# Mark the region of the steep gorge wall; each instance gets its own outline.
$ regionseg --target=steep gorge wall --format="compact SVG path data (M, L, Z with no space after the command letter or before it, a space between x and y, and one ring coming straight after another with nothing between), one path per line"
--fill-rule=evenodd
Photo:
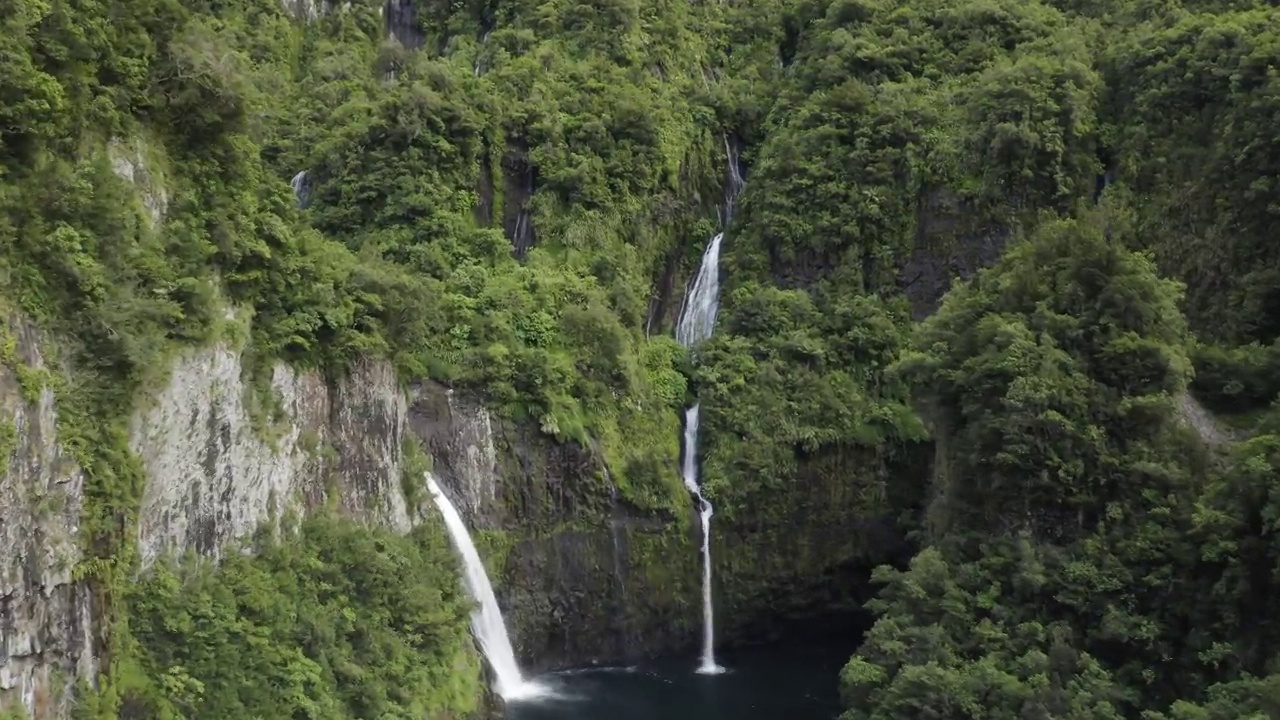
M430 382L402 389L388 363L368 359L337 383L278 364L271 371L271 393L281 414L269 421L255 414L242 356L235 348L223 344L184 352L174 360L165 385L142 402L131 423L130 443L148 477L139 516L136 539L144 567L169 554L214 557L261 526L292 511L313 512L329 507L346 518L406 531L425 516L418 467L407 457L413 444L422 447L473 531L490 568L518 653L531 670L691 650L700 635L698 529L691 502L680 515L643 513L626 505L598 453L575 443L557 443L530 426L493 416L475 396ZM54 393L31 382L32 369L44 367L34 327L18 323L13 361L0 371L0 405L13 430L3 447L10 462L3 477L0 585L0 703L19 702L40 717L62 716L75 678L95 679L90 593L71 576L79 557L77 525L85 478L57 443ZM829 606L850 610L848 564L871 557L864 550L901 542L891 524L848 516L855 499L843 473L815 465L802 489L717 526L715 558L722 642L776 631L780 621Z
M829 636L847 629L860 633L866 619L861 606L875 591L870 581L871 570L882 564L905 561L913 551L897 518L887 508L905 510L919 506L932 469L932 448L926 443L912 443L878 449L840 446L828 447L798 463L797 473L779 486L732 494L730 511L713 519L713 556L717 581L717 614L720 636L727 641L767 642L812 631Z
M48 368L36 340L36 329L27 322L0 320L0 602L0 709L16 700L38 717L64 716L76 677L92 678L97 666L92 647L91 600L87 586L73 577L73 569L81 559L78 535L84 492L85 475L57 442L57 413L53 390L39 382L39 374Z
M609 517L611 495L574 494L604 471L592 454L575 446L553 444L510 423L495 421L477 400L432 383L402 391L388 363L367 360L334 386L315 374L276 365L270 387L282 414L269 423L254 416L240 352L225 345L184 352L175 360L163 388L145 401L131 422L130 444L147 475L136 539L144 567L169 554L215 557L262 525L293 511L314 512L327 506L352 519L406 531L421 518L421 477L407 475L406 445L419 442L433 454L436 468L493 560L501 549L506 568L496 574L522 656L542 667L669 648L691 637L696 613L685 596L662 591L669 576L678 590L694 577L692 546L670 524L619 517L594 528L586 518ZM34 326L18 322L13 361L0 370L5 469L0 523L0 705L20 704L39 717L63 717L76 678L93 681L97 670L87 587L71 578L80 556L77 531L85 477L57 442L55 393L34 379L44 366ZM500 543L491 531L506 528Z
M426 384L411 391L409 428L428 447L440 475L476 534L521 660L531 669L629 661L656 654L694 652L701 633L700 529L692 500L676 515L642 512L624 501L599 456L575 443L557 444L528 426L492 417L474 397ZM882 451L836 449L804 462L794 485L750 498L736 498L736 513L713 520L714 593L718 644L731 645L768 640L812 622L858 624L862 602L870 593L870 568L910 554L896 517L860 513L858 509L880 504L898 508L914 507L931 471L932 449L923 443ZM867 492L882 493L869 502Z
M518 654L531 670L617 660L680 650L695 641L698 624L693 505L680 517L646 515L624 505L600 456L576 443L556 443L529 426L493 417L475 397L427 383L411 390L409 427L431 452L438 473L476 534L497 589Z
M284 414L265 426L250 410L241 353L225 345L184 352L172 365L167 383L139 409L132 420L130 444L146 472L146 480L136 537L144 568L164 555L196 554L213 558L260 526L291 511L311 512L327 506L348 518L406 532L423 517L422 493L407 502L404 488L406 400L389 365L378 362L361 363L347 379L331 387L316 373L301 373L279 364L273 369L271 387ZM72 576L81 556L78 534L85 476L58 442L55 393L40 380L46 366L34 326L14 320L0 376L0 453L6 463L0 479L0 708L19 704L36 717L64 717L76 679L95 682L97 668L89 589Z
M396 385L393 371L385 363L365 362L334 388L314 373L299 373L281 364L273 369L271 386L284 415L266 427L258 427L247 406L240 354L224 345L185 354L174 365L169 385L131 424L131 444L151 478L142 502L138 538L144 565L162 554L192 552L215 557L221 548L291 509L314 510L330 502L343 516L405 532L412 526L418 509L409 507L401 488L405 402Z

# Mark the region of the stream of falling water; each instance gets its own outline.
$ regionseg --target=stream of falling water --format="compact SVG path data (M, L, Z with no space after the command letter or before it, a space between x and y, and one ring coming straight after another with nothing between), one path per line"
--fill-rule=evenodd
M703 645L698 672L704 674L720 674L725 669L716 663L714 652L714 612L712 592L711 524L714 508L702 493L698 466L698 440L700 404L696 402L686 410L683 443L682 477L685 486L697 500L703 533L701 549L703 568ZM712 238L704 252L698 273L686 297L676 330L677 341L686 348L694 348L712 335L718 310L719 294L719 259L724 233L720 232ZM727 227L732 216L733 204L744 183L739 173L737 149L726 139L729 179L722 223Z

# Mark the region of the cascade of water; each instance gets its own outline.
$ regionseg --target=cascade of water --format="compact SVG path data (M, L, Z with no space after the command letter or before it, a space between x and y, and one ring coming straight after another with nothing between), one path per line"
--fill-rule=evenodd
M483 68L482 58L484 45L486 44L491 33L491 31L485 31L480 40L480 47L477 51L477 56L474 65L474 76L478 77L481 75Z
M685 415L684 456L682 471L685 487L697 498L703 533L701 548L703 564L703 619L704 629L702 650L698 672L704 674L719 674L725 670L714 661L714 616L711 585L712 573L710 550L710 523L714 510L712 505L702 494L698 483L696 453L699 416L699 405L695 403L692 407L688 408Z
M526 165L523 172L524 178L524 195L525 199L519 210L512 236L513 250L515 258L523 260L534 243L535 228L532 222L529 200L535 191L534 184L534 176L531 168Z
M525 680L517 663L496 598L484 567L465 524L456 509L441 490L434 476L427 472L426 481L429 492L440 511L454 545L463 561L465 583L472 596L480 605L472 612L471 627L495 675L495 690L505 701L530 699L545 694L545 689L536 683Z
M309 193L309 189L307 184L308 174L306 170L303 170L294 175L290 182L292 188L299 208L304 207Z
M725 218L723 224L727 226L732 216L735 202L745 185L745 181L741 174L739 150L726 136L724 139L728 162L728 183L726 187Z
M700 404L696 403L686 410L683 443L682 477L685 486L697 499L703 532L701 551L703 566L703 645L698 673L717 674L725 670L714 661L714 613L712 599L712 569L710 551L710 522L714 512L713 506L702 494L698 474L698 437ZM724 232L712 238L704 253L698 273L687 295L676 329L676 340L686 348L692 348L712 336L718 307L719 291L719 255ZM728 179L722 223L727 226L732 216L734 202L744 183L739 170L737 148L725 138L728 161Z

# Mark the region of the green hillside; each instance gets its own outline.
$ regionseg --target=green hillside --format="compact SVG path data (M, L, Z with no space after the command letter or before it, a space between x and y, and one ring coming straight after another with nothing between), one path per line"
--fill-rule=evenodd
M145 479L126 442L129 413L177 350L231 337L244 343L263 422L275 414L267 377L276 359L337 377L366 355L391 359L405 384L428 379L480 393L499 418L600 454L627 507L662 518L689 512L679 473L681 408L701 399L704 487L727 527L783 526L800 511L784 498L815 482L842 487L850 502L822 508L823 518L888 516L912 532L910 566L877 570L876 624L840 678L848 719L1119 718L1206 720L1280 717L1280 416L1270 411L1280 387L1280 17L1275 3L1154 0L765 0L733 2L467 0L280 5L279 0L8 0L0 15L0 309L28 317L53 338L67 371L41 378L57 391L60 439L88 474L80 577L92 582L104 677L78 704L84 718L459 718L481 706L454 566L439 527L398 539L323 519L307 520L300 536L210 571L167 567L136 584L135 522ZM740 148L746 183L724 241L718 332L693 357L671 337L685 285L719 223L731 149ZM369 565L370 582L333 589L349 564ZM903 455L928 457L929 473L894 471ZM408 566L420 569L411 589L392 582ZM3 361L18 365L6 336Z

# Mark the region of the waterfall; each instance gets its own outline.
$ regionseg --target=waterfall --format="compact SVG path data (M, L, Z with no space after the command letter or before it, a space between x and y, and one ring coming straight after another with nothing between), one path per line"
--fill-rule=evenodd
M512 235L514 257L523 261L535 241L535 229L532 222L531 211L529 205L534 192L534 177L532 169L526 162L523 166L524 186L524 198L519 210Z
M715 508L702 494L698 474L698 436L700 403L695 402L686 412L683 445L682 477L685 486L697 499L703 533L701 551L703 566L703 645L698 673L717 674L725 670L714 661L714 612L712 598L712 568L710 550L710 524ZM718 309L719 289L719 255L724 232L713 237L705 250L698 273L687 295L676 329L676 339L682 346L692 349L712 335ZM722 223L727 226L732 214L734 202L744 183L739 171L737 149L725 138L728 161L728 179Z
M696 402L686 410L683 443L682 477L685 487L697 498L703 533L701 551L703 566L703 615L704 633L701 660L698 672L705 674L716 674L724 671L714 660L714 616L711 585L712 571L710 552L710 523L714 510L710 502L702 495L698 475L697 454L700 404ZM718 306L718 259L723 233L719 233L711 240L704 254L698 275L687 297L685 306L677 325L676 338L683 346L691 348L711 335Z
M465 524L456 509L441 490L432 474L427 472L426 485L443 518L453 543L463 561L465 583L471 595L480 604L472 611L471 622L472 630L495 675L495 691L506 701L534 698L545 693L543 687L524 679L516 660L495 595L482 562Z
M474 77L479 77L482 73L483 67L482 58L485 45L490 37L491 31L485 31L481 38L477 50L477 56L474 62L473 71Z
M732 218L735 202L745 185L745 181L741 174L739 150L726 136L724 140L726 149L728 168L728 178L722 223L726 227ZM707 331L708 337L711 332L710 326Z
M294 175L290 182L292 188L299 208L304 208L309 193L308 178L307 170L303 170Z

